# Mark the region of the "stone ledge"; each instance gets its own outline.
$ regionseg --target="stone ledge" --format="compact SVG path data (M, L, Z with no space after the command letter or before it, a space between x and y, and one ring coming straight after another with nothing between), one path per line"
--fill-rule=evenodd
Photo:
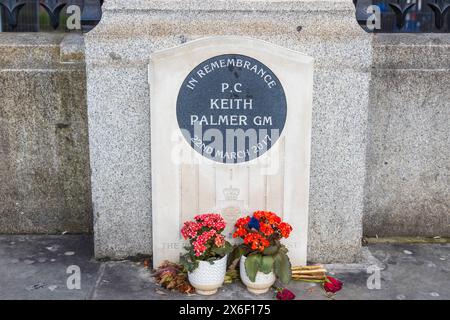
M402 70L400 69L411 70L450 70L450 34L376 34L373 39L373 68L377 70L389 69Z
M258 0L208 0L168 1L128 0L125 5L123 0L106 0L103 10L107 10L122 11L145 10L152 10L163 11L167 10L174 11L261 11L267 12L280 11L311 11L356 11L352 1L348 0L280 0L268 0L264 1Z
M213 36L246 36L274 43L316 57L315 69L351 69L364 72L370 72L372 35L362 30L356 22L353 3L349 0L317 1L186 1L150 1L136 0L125 3L113 0L105 3L103 18L98 26L86 35L87 51L87 63L93 65L123 65L134 66L148 63L149 53L168 48L204 37Z
M2 32L0 35L0 50L5 47L9 47L13 46L18 47L35 47L44 46L48 47L53 46L57 47L64 37L66 35L62 33L16 33Z
M60 44L60 58L61 62L67 63L74 62L84 62L85 56L84 38L83 35L76 33L72 33L65 36L62 40Z
M430 47L441 46L450 47L450 34L440 33L442 34L432 33L410 34L400 33L402 34L374 34L374 45L379 46L405 46L409 47L420 46L425 46Z
M84 64L84 40L82 34L69 33L0 33L0 61L1 69L16 70L26 70L69 69L78 68Z

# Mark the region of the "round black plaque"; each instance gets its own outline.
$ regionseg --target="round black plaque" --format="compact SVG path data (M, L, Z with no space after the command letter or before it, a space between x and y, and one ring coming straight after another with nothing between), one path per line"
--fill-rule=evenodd
M285 125L287 112L286 98L282 85L277 77L266 65L255 59L244 55L234 54L225 54L213 57L201 63L188 74L181 87L178 95L176 108L178 124L187 142L198 152L209 159L222 163L239 163L252 160L260 156L272 147L279 137Z

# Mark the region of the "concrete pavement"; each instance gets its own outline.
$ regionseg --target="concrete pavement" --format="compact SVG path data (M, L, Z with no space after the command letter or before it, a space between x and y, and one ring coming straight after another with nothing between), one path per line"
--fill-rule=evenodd
M113 299L273 299L273 292L260 296L255 296L248 293L240 282L223 286L217 295L205 298L197 295L187 296L165 290L154 283L149 270L139 261L135 259L123 261L98 261L93 258L93 245L91 236L79 235L41 236L34 235L22 236L0 235L0 299L92 299L96 300ZM450 299L450 244L373 244L366 247L367 260L364 264L354 265L327 265L330 274L345 282L343 290L336 295L334 299L396 299L400 300L413 299ZM297 295L297 299L307 300L314 299L328 299L318 285L309 283L293 282L286 287ZM368 277L372 275L367 273L367 266L380 269L380 289L369 289L367 285ZM70 287L77 286L73 276L79 266L81 276L79 289Z

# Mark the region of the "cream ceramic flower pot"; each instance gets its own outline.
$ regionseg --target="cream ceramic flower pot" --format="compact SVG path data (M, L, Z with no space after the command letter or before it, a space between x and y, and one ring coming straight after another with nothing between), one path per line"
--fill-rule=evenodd
M261 294L266 293L275 282L276 278L274 273L272 271L268 274L258 271L254 282L251 281L248 276L245 269L245 263L246 257L241 255L240 264L240 275L242 282L247 286L247 290L255 294Z
M188 273L188 278L191 285L195 288L197 293L203 295L211 295L216 293L218 289L223 284L226 272L227 262L227 255L219 260L217 260L212 264L206 261L200 261L198 267L193 271Z

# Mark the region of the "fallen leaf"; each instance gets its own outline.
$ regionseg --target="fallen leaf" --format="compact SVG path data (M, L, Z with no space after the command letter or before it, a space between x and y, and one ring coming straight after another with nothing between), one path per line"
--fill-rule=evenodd
M160 295L167 295L167 293L161 290L157 289L156 288L155 292Z

